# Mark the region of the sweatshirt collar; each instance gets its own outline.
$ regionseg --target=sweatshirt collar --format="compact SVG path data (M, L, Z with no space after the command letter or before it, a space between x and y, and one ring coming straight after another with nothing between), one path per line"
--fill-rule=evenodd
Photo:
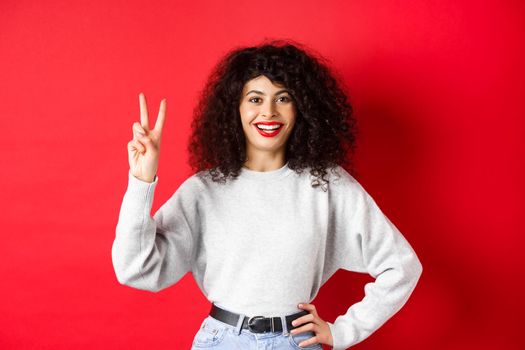
M243 166L239 174L239 178L242 178L259 181L265 181L279 179L289 174L294 171L288 167L288 160L281 168L273 170L267 171L257 171L249 169Z

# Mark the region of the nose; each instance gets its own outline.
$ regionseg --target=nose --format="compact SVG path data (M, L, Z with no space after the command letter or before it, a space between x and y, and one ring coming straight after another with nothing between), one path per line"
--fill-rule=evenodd
M273 101L267 101L269 102L265 103L261 109L261 115L265 116L270 118L276 115L276 109Z

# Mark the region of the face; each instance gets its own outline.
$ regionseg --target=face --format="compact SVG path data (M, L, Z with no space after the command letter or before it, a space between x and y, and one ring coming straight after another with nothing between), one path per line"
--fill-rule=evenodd
M295 122L296 114L296 106L292 96L284 86L280 85L274 85L265 75L261 75L245 83L243 89L239 108L242 125L246 140L247 153L249 157L256 152L284 152L286 143L292 131Z

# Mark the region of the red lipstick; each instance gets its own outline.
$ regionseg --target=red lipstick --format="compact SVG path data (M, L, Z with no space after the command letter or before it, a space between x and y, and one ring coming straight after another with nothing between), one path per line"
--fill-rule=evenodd
M280 131L282 129L283 123L275 122L257 122L253 124L255 125L254 126L259 133L261 135L265 137L272 137L277 135ZM267 126L273 126L277 125L280 126L276 129L270 130L261 130L263 129L257 127L258 123L259 124Z

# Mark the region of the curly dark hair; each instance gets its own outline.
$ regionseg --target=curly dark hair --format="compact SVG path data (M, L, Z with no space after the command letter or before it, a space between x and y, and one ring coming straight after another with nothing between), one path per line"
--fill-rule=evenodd
M343 89L342 80L326 59L303 45L292 40L277 39L263 42L254 47L237 47L228 52L214 67L200 95L199 101L193 112L192 131L188 146L190 157L189 162L192 170L197 172L207 170L213 181L223 183L228 179L236 179L246 159L246 150L245 137L240 118L239 105L244 84L253 78L263 75L275 83L284 85L290 92L297 108L296 121L286 145L285 157L289 167L298 173L310 167L310 174L316 178L312 182L313 188L330 181L324 178L328 168L335 169L338 164L352 174L354 167L349 155L355 153L356 143L356 121L353 115L353 110Z

